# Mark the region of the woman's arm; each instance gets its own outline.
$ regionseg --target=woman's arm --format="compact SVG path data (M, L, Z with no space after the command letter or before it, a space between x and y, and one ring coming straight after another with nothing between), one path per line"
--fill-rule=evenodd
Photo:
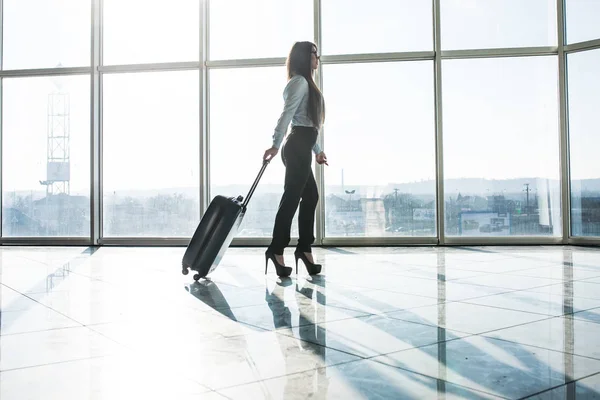
M284 90L284 109L277 123L273 136L273 147L279 149L291 120L299 106L303 98L307 93L309 88L308 83L305 78L299 75L296 75L289 81Z

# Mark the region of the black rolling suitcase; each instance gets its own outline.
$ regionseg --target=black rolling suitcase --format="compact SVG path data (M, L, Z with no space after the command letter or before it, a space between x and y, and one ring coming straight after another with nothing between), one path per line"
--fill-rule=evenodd
M190 269L198 272L193 277L195 281L206 276L217 267L225 252L238 232L239 227L244 217L248 203L270 161L264 161L259 173L245 199L241 195L236 198L229 198L218 195L214 197L202 218L184 254L182 262L182 274L187 275Z

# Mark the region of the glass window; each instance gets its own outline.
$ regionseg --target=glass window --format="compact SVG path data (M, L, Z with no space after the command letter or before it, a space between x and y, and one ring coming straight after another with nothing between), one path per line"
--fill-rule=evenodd
M443 62L443 101L444 159L446 235L453 236L561 235L558 98L557 68L558 64L556 56L545 57L477 59L473 60L447 60Z
M162 72L110 74L104 76L103 106L103 200L104 236L144 236L191 237L199 221L199 76L197 71L179 71L175 72Z
M600 49L568 55L568 87L570 154L572 236L593 236L600 237L600 161L598 161L598 149L600 149L600 129L598 125L598 111L600 107L600 77L597 73L600 69Z
M546 46L557 46L557 33L556 0L441 0L441 42L443 50L500 48Z
M600 39L600 24L597 22L600 21L600 1L596 0L566 0L566 38L568 44L591 40Z
M353 236L373 237L394 236L436 236L435 209L435 135L433 65L431 61L414 62L373 63L342 65L327 65L323 66L324 92L327 113L324 130L324 148L330 164L325 167L325 193L320 196L325 202L325 221L326 235L330 237Z
M91 7L90 0L3 0L3 69L21 69L89 66L91 57L90 49L91 37Z
M285 67L264 67L260 68L226 69L214 69L210 71L210 166L211 198L217 195L236 198L239 194L245 197L261 166L264 151L271 146L273 131L283 108L283 91L287 81ZM283 190L285 169L279 153L268 167L248 207L248 211L240 228L238 237L270 237ZM296 217L291 228L293 238L298 236Z
M103 0L103 61L104 65L195 61L199 61L200 9L200 0L171 0L167 3L142 0Z
M367 5L364 1L354 0L323 0L322 4L323 54L345 54L414 51L433 50L432 1L396 0L371 0Z
M313 0L211 0L209 4L210 32L210 46L209 55L211 60L279 57L287 57L290 49L295 41L314 41L314 27Z
M4 78L2 110L3 136L2 160L3 166L2 185L3 195L2 232L5 237L38 237L43 236L84 237L90 234L90 77L86 75L24 78Z

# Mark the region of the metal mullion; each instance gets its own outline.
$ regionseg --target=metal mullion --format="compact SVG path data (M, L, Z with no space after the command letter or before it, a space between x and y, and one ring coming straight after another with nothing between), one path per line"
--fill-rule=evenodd
M557 0L558 55L559 91L559 129L560 135L559 139L560 159L561 191L562 239L563 243L568 243L571 225L570 186L569 144L568 133L567 78L567 70L566 55L564 50L565 36L565 0Z
M100 245L105 246L167 246L174 246L181 247L189 245L189 238L155 237L111 237L109 238L102 238L99 242Z
M83 237L7 237L2 239L2 245L23 246L89 246L90 242L89 238Z
M204 25L202 29L203 39L201 43L204 49L203 59L200 60L201 66L201 75L204 84L203 93L203 102L202 111L204 116L203 129L203 133L200 138L202 142L201 154L202 158L201 163L202 170L200 190L201 195L200 202L201 218L208 208L210 201L210 70L208 65L210 57L210 0L205 0L205 4L203 9Z
M558 46L546 46L544 47L534 47L512 48L484 49L454 50L448 50L442 51L440 50L442 59L458 59L481 58L517 57L538 56L556 55L558 52Z
M321 56L321 61L325 64L333 64L366 63L383 62L406 61L432 60L435 56L435 52L431 51L424 51L422 52L408 52L386 53L372 53L356 54L334 55Z
M563 47L565 52L569 53L573 52L577 52L594 49L600 48L600 39L594 39L596 40L592 40L568 45L566 43Z
M200 131L199 140L199 217L202 217L208 206L210 188L209 185L209 170L210 166L208 158L209 157L208 102L208 71L206 67L206 61L208 60L209 52L208 36L209 32L208 28L209 18L209 0L201 0L199 13L200 13L199 41L200 45L199 58L199 82L200 108L199 112L200 122L199 127Z
M0 78L11 77L34 77L41 76L74 75L80 75L89 74L93 71L91 67L71 67L67 68L53 68L31 69L4 70L0 71Z
M3 238L3 220L2 216L3 212L3 193L4 189L3 184L3 159L4 161L3 152L3 83L4 83L2 78L0 78L0 244L2 244ZM1 42L1 36L0 39Z
M325 184L324 171L325 167L318 165L315 160L314 164L316 172L315 180L320 194L320 199L317 205L316 214L316 244L322 244L325 234ZM321 8L321 0L313 0L313 11L314 41L320 54L322 54L322 31ZM323 93L323 73L322 64L320 61L316 73L316 83ZM325 129L323 126L317 140L322 150L324 150L324 135Z
M600 246L600 237L594 236L596 237L589 237L579 236L577 237L571 237L569 240L568 244L571 245L589 245Z
M3 223L2 225L3 217L3 168L3 121L3 80L0 75L0 244L2 244L3 234ZM2 72L3 66L3 40L4 14L3 9L4 1L0 0L0 73Z
M494 237L476 237L450 236L445 238L445 245L520 245L518 244L527 245L558 245L563 244L562 238L547 236L549 237L537 236L516 236Z
M439 240L435 237L408 237L328 237L323 239L322 246L341 246L339 247L348 246L398 246L437 245Z
M442 90L442 62L441 39L441 24L440 11L441 9L440 0L433 0L434 36L434 47L435 51L434 68L435 112L435 126L436 178L436 207L437 237L440 244L446 244L445 227L445 206L444 183L443 142L443 114L442 109L443 105Z
M286 58L278 57L276 58L243 59L228 60L206 61L206 67L210 69L213 68L244 68L261 67L278 66L285 65Z
M92 244L97 245L102 236L103 226L102 215L102 162L101 129L102 78L98 68L102 63L102 6L103 0L92 0L92 10L91 65L92 68L90 80L91 78L90 125L90 167L90 237Z
M143 72L185 70L191 70L200 68L201 66L200 62L193 61L195 62L175 62L157 63L135 64L121 65L99 66L99 71L104 74L109 73Z

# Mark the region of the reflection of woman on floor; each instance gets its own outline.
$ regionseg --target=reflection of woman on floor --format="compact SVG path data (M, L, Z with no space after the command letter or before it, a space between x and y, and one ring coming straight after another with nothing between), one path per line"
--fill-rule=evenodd
M312 369L302 373L302 379L297 375L287 376L284 391L284 398L292 398L301 393L303 397L314 399L327 399L329 380L326 375L326 368L324 368L326 357L326 330L317 323L325 318L319 318L319 312L325 312L325 299L323 295L312 288L305 287L300 289L296 283L296 303L298 307L298 319L297 328L301 340L297 341L297 347L286 347L286 338L282 335L276 335L279 341L282 354L288 367L281 375L287 375L294 372L293 368L303 364ZM292 321L290 309L283 301L284 297L284 286L278 283L270 294L266 287L265 299L273 314L274 329L287 328L292 328ZM323 343L323 347L314 343Z

